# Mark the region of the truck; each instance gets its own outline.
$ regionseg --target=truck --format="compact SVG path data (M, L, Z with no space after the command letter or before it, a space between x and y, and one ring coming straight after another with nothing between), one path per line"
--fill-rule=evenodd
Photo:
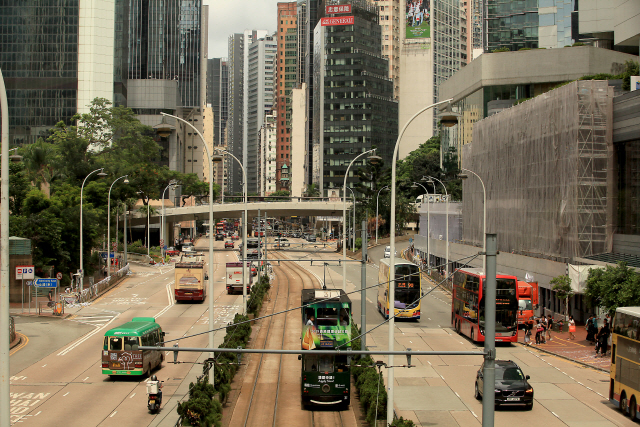
M176 301L204 301L206 297L206 288L204 281L208 279L204 273L204 261L201 255L192 254L183 254L180 259L175 265L175 270L174 274L175 280L174 284L175 288L175 297Z
M230 262L226 264L226 284L228 295L237 292L242 293L243 279L243 273L242 262ZM252 280L251 267L249 262L246 263L247 269L247 273L246 277L247 281L247 294L250 294L252 284Z
M539 300L538 282L517 281L518 297L518 327L522 328L526 323L533 322L534 310L538 308Z

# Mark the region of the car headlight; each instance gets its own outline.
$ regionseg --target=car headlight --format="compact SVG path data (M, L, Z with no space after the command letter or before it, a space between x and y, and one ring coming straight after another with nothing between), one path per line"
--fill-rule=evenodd
M525 393L526 394L533 394L533 388L530 388L526 390Z
M495 389L495 394L500 394L503 392L499 389Z

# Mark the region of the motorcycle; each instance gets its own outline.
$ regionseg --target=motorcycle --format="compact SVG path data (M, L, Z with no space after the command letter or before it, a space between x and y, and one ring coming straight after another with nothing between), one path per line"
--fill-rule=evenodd
M160 408L162 401L161 383L164 381L148 381L146 387L147 387L148 403L148 410L151 412L157 412Z

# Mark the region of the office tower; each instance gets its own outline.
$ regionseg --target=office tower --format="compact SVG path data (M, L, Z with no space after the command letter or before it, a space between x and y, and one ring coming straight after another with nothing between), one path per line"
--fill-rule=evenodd
M258 133L264 121L265 115L272 110L274 103L274 84L276 55L277 49L275 37L271 36L266 36L253 41L249 46L246 80L247 84L245 88L246 124L245 132L246 138L245 160L244 165L247 175L248 193L258 193L258 162L260 157L258 149L259 141Z
M207 92L206 103L212 108L214 119L213 128L213 143L215 147L224 144L223 138L225 133L226 126L226 122L228 118L228 67L226 58L213 58L207 60Z
M375 0L375 4L379 9L379 21L382 31L382 54L383 58L387 59L389 64L389 77L394 81L394 96L397 100L399 96L400 75L399 70L401 41L400 30L405 28L401 23L405 20L406 16L404 2L399 2L396 0Z
M291 165L291 155L294 148L291 144L291 97L293 88L296 87L298 54L297 39L297 2L278 3L277 46L277 56L275 96L277 100L277 135L276 154L278 170L279 172L285 164L289 169ZM282 178L277 171L277 190L285 190L290 189L290 181L288 177ZM295 148L306 151L305 146Z
M49 129L61 120L67 123L76 112L88 112L88 105L96 96L114 100L114 83L121 92L122 77L121 62L115 58L122 59L122 45L114 42L116 31L119 35L123 28L115 25L116 17L122 15L125 1L89 0L42 0L38 1L4 0L0 9L0 18L2 33L0 40L0 64L5 82L9 108L9 133L10 143L19 145L33 143L40 137L46 138ZM125 101L119 97L118 102Z
M333 2L326 7L350 4L351 12L344 25L321 25L327 21L318 23L314 30L314 88L313 109L314 117L312 182L318 184L324 196L340 197L345 172L349 164L355 156L374 147L378 148L378 153L389 166L398 131L398 104L393 98L393 82L388 76L388 61L381 57L381 28L378 22L378 7L366 0L353 0L349 2ZM355 170L365 164L365 159L355 162L346 181L354 183ZM319 17L325 15L327 9L318 9ZM346 15L331 15L327 17L343 17Z

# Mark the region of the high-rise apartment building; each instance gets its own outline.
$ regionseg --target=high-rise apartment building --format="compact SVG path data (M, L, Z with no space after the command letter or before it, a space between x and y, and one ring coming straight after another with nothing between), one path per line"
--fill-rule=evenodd
M381 45L381 28L378 22L378 6L366 0L338 1L330 5L351 4L353 24L325 26L317 24L314 31L314 89L314 117L312 182L318 184L324 196L339 197L347 167L356 155L376 147L378 153L389 166L398 132L398 104L393 98L393 82L388 76L388 61L382 58ZM365 163L363 159L354 164L346 181L354 183L355 169ZM326 9L318 9L319 18L324 17Z
M246 86L245 88L246 124L245 132L247 141L244 166L247 174L247 183L248 193L258 193L258 163L260 158L258 149L259 141L259 131L264 121L265 115L272 110L274 103L274 84L276 61L276 42L274 36L266 36L253 41L249 46Z
M297 38L297 5L295 1L286 3L278 3L278 19L276 39L277 43L277 58L275 95L277 100L276 106L277 120L277 141L276 148L277 170L280 171L285 164L290 169L292 152L291 139L291 100L292 90L297 84L298 53ZM288 177L282 178L279 171L277 174L277 190L285 190L290 188L290 182ZM305 150L305 146L298 149Z
M382 32L382 57L388 60L389 68L389 77L394 81L394 97L398 100L399 94L400 75L399 70L400 59L401 37L400 30L404 28L404 23L406 16L406 11L404 6L404 2L400 2L397 0L375 0L375 4L379 9L379 22Z
M277 113L273 111L265 116L265 121L261 127L259 133L259 146L258 151L259 155L258 168L258 194L261 196L267 196L276 191L276 163L276 154L277 136L276 127Z
M243 152L243 73L244 61L243 59L244 35L240 33L234 33L228 39L228 115L226 129L226 136L227 150L237 158L242 160ZM228 185L224 191L233 194L242 192L242 175L241 170L235 161L228 161Z
M126 39L122 33L123 27L115 21L122 18L125 5L124 0L46 0L36 1L5 0L0 8L0 64L5 82L9 108L9 133L10 143L19 145L33 143L40 137L46 137L49 129L61 120L67 123L76 112L88 112L88 105L96 96L114 100L114 90L122 94L123 70L123 53L121 41ZM124 99L120 97L116 101L124 104Z

